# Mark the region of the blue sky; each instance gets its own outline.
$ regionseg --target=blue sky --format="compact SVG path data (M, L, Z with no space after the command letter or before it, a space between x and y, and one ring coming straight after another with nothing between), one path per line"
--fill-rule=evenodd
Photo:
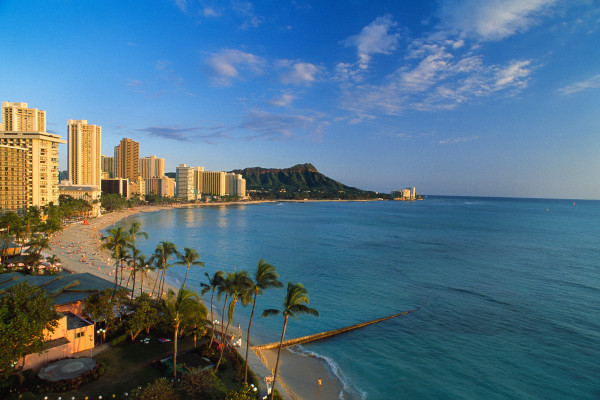
M286 167L311 161L324 174L352 186L386 192L411 185L426 194L578 198L600 199L600 4L597 0L313 1L249 1L147 0L142 2L104 1L35 1L1 0L0 5L0 30L2 46L0 101L22 101L47 112L47 129L66 136L66 119L83 119L103 127L102 154L112 155L113 148L123 136L140 141L140 155L165 157L168 171L180 163L221 171L255 166ZM66 145L61 150L61 169L66 169Z

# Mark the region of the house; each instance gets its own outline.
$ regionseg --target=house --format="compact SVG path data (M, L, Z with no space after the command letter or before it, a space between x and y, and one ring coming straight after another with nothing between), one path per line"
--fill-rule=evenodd
M115 284L88 273L74 274L64 273L60 275L25 275L18 272L0 274L0 296L12 287L24 282L37 286L46 291L54 300L54 305L57 311L62 314L57 327L53 333L48 332L46 350L41 354L30 354L25 357L24 364L24 369L38 369L45 364L51 361L68 357L89 356L90 352L95 346L95 323L85 318L83 311L83 303L86 298L94 293L102 291L107 288L113 288Z

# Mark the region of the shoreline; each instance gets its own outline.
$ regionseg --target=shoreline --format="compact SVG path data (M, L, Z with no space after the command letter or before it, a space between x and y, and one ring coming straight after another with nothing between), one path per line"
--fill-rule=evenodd
M89 226L79 222L67 226L52 239L50 248L46 252L60 257L63 268L73 273L90 273L114 283L115 260L111 256L109 250L100 250L102 231L126 218L140 213L161 211L176 208L191 208L209 206L234 206L256 204L286 202L316 202L377 201L377 200L267 200L263 201L183 204L164 206L142 206L102 215L89 221ZM340 398L344 395L349 395L344 388L344 382L332 371L332 367L324 358L320 360L317 356L283 349L279 367L277 388L285 398L295 400ZM253 351L249 352L249 365L261 382L261 387L266 387L265 378L272 374L277 354L276 350ZM156 278L156 273L150 273L144 281L144 292L151 292ZM165 287L177 291L167 273L165 280ZM237 349L241 356L245 357L245 339L242 347ZM126 273L121 283L125 287L129 271L125 269ZM320 389L317 381L322 378L322 385Z

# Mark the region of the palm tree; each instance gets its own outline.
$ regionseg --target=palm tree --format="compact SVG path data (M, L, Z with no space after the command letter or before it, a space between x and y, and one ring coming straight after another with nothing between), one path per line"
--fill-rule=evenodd
M253 304L252 311L248 326L246 341L247 344L245 361L244 376L245 382L247 382L248 359L251 327L256 304L257 296L263 293L263 291L269 288L278 288L283 286L281 282L278 279L278 275L275 269L275 267L268 263L263 259L259 260L255 275L254 285L252 289L254 296L252 302Z
M132 246L135 246L136 235L142 236L147 240L149 236L148 237L148 233L141 231L141 225L140 223L136 221L137 222L133 222L128 231L128 233L130 236L132 240L131 239Z
M143 291L143 279L149 269L154 269L154 268L148 265L148 261L145 255L141 254L140 254L137 259L137 265L133 271L134 275L134 287L135 285L135 279L138 272L140 275L140 295L142 295Z
M135 274L137 271L137 260L140 254L135 245L136 235L142 236L146 239L148 239L148 234L141 230L141 223L137 222L133 222L128 231L128 233L131 238L131 242L130 246L131 250L131 255L130 260L132 264L132 271L134 275L133 280L133 285L132 294L131 298L133 299L135 286ZM130 275L131 278L131 272Z
M210 343L209 344L209 348L211 347L213 342L214 336L214 328L213 305L213 300L215 291L221 286L224 279L224 272L219 270L215 272L212 278L209 274L205 272L205 276L207 277L209 284L201 283L202 290L201 294L203 295L209 291L212 291L211 296L210 310L211 314L211 322L212 326Z
M133 285L131 295L131 299L133 299L135 290L136 276L137 271L138 260L142 252L136 248L133 244L130 248L130 253L127 257L127 264L132 268L128 279L126 287L128 287L129 279L133 277Z
M176 245L174 243L167 241L161 241L157 246L155 250L155 254L151 257L161 260L161 265L162 275L161 282L159 286L159 298L162 298L164 287L165 275L167 267L167 262L171 254L178 254Z
M219 359L215 368L216 371L220 364L223 354L225 341L224 338L225 332L227 332L232 321L236 305L238 300L241 300L244 306L248 304L251 297L251 291L253 283L247 271L238 271L235 268L234 272L227 274L226 281L224 288L231 297L231 301L229 305L228 314L228 320L226 328L222 325L222 332L221 339L223 346L221 346Z
M154 296L154 292L157 287L157 285L160 281L161 272L162 268L162 262L160 258L155 258L153 254L148 261L152 266L147 269L150 270L157 270L158 272L156 276L153 288L150 296L152 297Z
M299 315L304 314L319 316L318 310L306 306L310 303L308 295L308 292L301 283L294 284L288 281L287 289L287 293L283 304L284 308L282 311L275 309L268 309L264 310L262 316L266 317L279 314L281 312L284 317L284 323L280 343L278 350L277 360L275 365L271 395L271 400L274 400L274 390L277 378L278 368L282 346L285 335L288 319L291 316L297 319Z
M186 274L183 282L182 287L185 288L185 284L188 276L189 270L191 265L204 267L204 262L199 261L200 255L195 249L186 247L183 254L177 252L177 256L179 260L175 265L187 265Z
M129 236L127 232L121 227L116 227L109 230L109 235L105 237L102 237L102 240L106 242L99 246L103 249L107 249L111 250L116 261L115 268L115 284L112 295L111 300L113 299L117 288L117 284L118 266L120 261L122 260L118 257L122 255L122 250L128 245L129 241Z
M174 292L170 289L167 298L167 306L168 314L172 319L174 331L174 344L173 367L173 371L175 382L177 377L177 364L176 366L177 349L179 330L181 322L187 318L191 317L199 311L196 309L202 305L198 301L198 296L195 292L180 288L176 296Z

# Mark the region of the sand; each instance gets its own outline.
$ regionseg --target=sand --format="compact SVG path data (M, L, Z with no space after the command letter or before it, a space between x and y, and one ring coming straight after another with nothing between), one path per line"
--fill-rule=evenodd
M81 222L75 223L66 227L52 239L50 249L45 253L54 254L60 258L63 268L75 273L90 273L114 283L115 261L108 250L100 250L102 231L123 219L141 212L152 212L175 207L189 207L189 205L175 206L142 206L111 213L89 220L89 225L85 225ZM288 350L283 350L279 367L277 387L285 398L297 400L324 399L338 399L342 390L342 385L325 362L315 357L297 354ZM256 353L252 349L249 353L249 365L261 382L261 390L265 387L265 377L272 375L277 355L277 350L263 350ZM154 286L155 274L150 273L144 279L144 291L150 293ZM193 206L221 206L254 204L263 202L245 202L243 203L227 203L199 204ZM125 270L121 283L125 287L129 274L129 270ZM238 351L244 358L246 346L245 340ZM165 287L178 290L165 281ZM318 379L322 379L322 386L318 385ZM163 238L153 238L158 242ZM215 318L219 318L219 314L215 314ZM138 279L136 293L139 287Z

